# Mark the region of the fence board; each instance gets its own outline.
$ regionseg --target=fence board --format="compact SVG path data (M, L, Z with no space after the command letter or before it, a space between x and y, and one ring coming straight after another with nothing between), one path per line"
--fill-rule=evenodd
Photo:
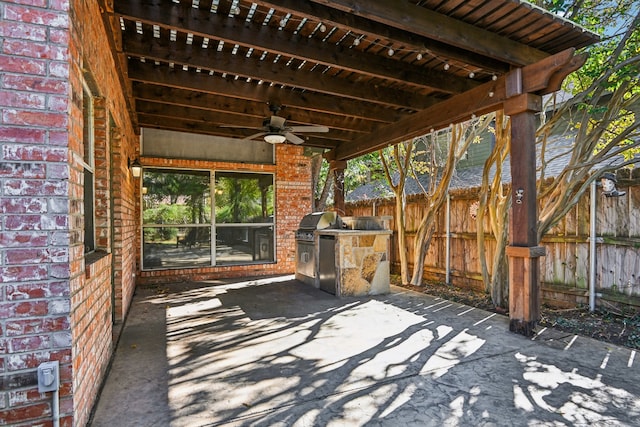
M634 216L637 218L639 216L638 212L640 212L640 186L633 186L626 189L628 191L627 195L629 199L629 217ZM633 221L629 221L629 237L640 237L640 221L637 220Z
M607 198L598 193L596 201L597 212L596 219L597 235L604 238L597 244L596 257L596 290L615 290L629 295L640 296L640 214L640 183L630 187L618 189L627 192L626 196L615 198ZM590 207L589 193L587 192L565 218L544 237L541 245L546 247L547 256L540 258L540 280L546 284L554 284L566 289L587 289L589 281L589 251ZM452 191L451 210L451 252L452 284L462 286L468 286L475 281L474 288L483 289L476 238L476 223L470 214L470 207L477 199L477 192L468 189ZM446 272L445 248L446 244L445 205L437 215L436 229L431 246L425 259L425 277L444 279ZM413 262L413 247L416 229L423 215L425 200L421 195L409 199L405 212L409 263ZM493 259L496 243L491 234L487 216L483 218L487 235L485 242L485 251L490 272L493 268ZM360 203L347 206L348 215L359 216L370 216L374 211L371 203ZM376 215L394 216L393 201L376 201ZM391 259L394 266L398 267L397 248L397 233L393 233ZM558 298L567 301L574 296L567 295ZM393 220L391 229L396 229Z
M575 272L575 286L578 288L582 288L586 289L589 285L589 244L577 243L575 246L576 267Z
M621 273L620 287L621 287L620 291L627 295L640 295L640 252L637 248L631 247L625 247L622 251L618 251L621 255L621 265L620 269Z
M612 236L616 236L616 223L618 219L616 204L620 198L611 198L600 195L596 202L597 212L597 231L598 235Z
M597 251L598 259L597 257L598 266L597 271L600 271L599 284L598 288L607 289L617 288L616 283L618 275L616 261L616 255L615 246L611 245L599 245Z

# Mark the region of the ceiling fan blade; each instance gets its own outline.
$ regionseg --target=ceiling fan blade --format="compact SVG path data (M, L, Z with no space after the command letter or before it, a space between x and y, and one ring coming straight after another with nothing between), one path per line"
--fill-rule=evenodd
M305 141L303 139L297 136L290 132L285 132L285 136L288 141L294 144L301 144Z
M329 128L325 126L293 126L287 129L291 131L292 132L299 132L297 133L304 132L325 133L329 131Z
M252 140L257 137L265 135L268 132L260 132L246 137L242 139L245 140Z
M282 129L284 126L286 119L275 115L274 115L270 117L270 122L269 126L275 129Z

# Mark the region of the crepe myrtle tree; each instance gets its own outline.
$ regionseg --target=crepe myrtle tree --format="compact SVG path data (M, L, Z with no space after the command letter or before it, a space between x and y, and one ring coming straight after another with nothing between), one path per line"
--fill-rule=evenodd
M406 196L405 187L407 175L410 173L412 162L416 154L414 151L414 140L409 140L384 149L378 152L387 182L395 197L394 210L394 216L396 225L397 235L398 258L400 262L400 279L403 284L409 283L410 273L409 268L405 218Z
M403 284L421 286L425 260L435 228L438 211L446 200L450 184L458 162L471 143L478 142L482 133L493 119L493 114L464 123L452 125L443 131L435 132L383 149L378 152L388 186L394 195L394 218L396 225L400 266L400 278ZM408 178L414 179L424 197L422 217L415 234L413 257L413 271L410 270L405 213L406 199L405 187Z
M537 231L539 239L561 220L578 201L592 182L606 172L637 163L640 143L638 112L640 108L639 85L640 26L637 2L632 15L634 2L624 0L613 3L582 1L573 3L560 1L547 2L553 8L564 8L563 13L604 34L604 28L610 28L603 42L590 49L588 62L565 80L563 91L575 96L554 109L546 108L552 114L541 114L541 125L537 131L540 212ZM477 223L479 254L484 285L496 307L506 307L508 302L508 264L504 252L508 239L508 213L510 201L502 184L502 170L509 148L508 118L499 113L496 119L496 144L485 164L483 181L479 195ZM497 242L491 270L487 267L484 234L485 217ZM559 156L569 158L560 174L548 178L547 166ZM551 139L568 141L563 150L548 150ZM487 172L493 168L495 173L490 181Z
M506 249L508 241L508 232L509 210L511 203L511 198L507 188L502 183L502 173L509 151L511 136L510 120L502 111L498 111L493 126L489 129L494 133L495 139L494 148L485 162L482 177L476 214L477 238L478 252L481 274L485 290L490 296L495 307L508 308L508 291L509 287L508 278L508 264L506 254ZM487 223L496 243L490 266L487 260L485 225ZM491 178L492 169L494 173Z
M480 136L494 119L494 114L489 114L477 119L473 119L468 122L451 125L448 135L448 146L446 150L446 157L441 167L435 158L432 166L429 170L430 176L428 187L423 187L424 201L423 215L416 231L413 256L413 271L410 283L421 287L425 260L435 228L437 213L441 208L446 200L450 184L458 163L462 156L467 150L472 142L479 142Z
M596 57L586 64L587 70L570 76L568 84L584 88L569 101L557 108L550 117L546 117L537 132L540 157L538 191L539 199L544 200L539 213L538 232L539 239L562 219L577 202L593 181L601 177L603 173L626 167L633 167L639 160L640 134L640 11L638 9L631 23L621 36L616 46L607 54L603 51L596 52ZM554 156L562 155L570 157L560 174L548 179L546 175L546 167L553 159L548 154L546 148L553 135L570 135L570 142L563 152Z
M327 202L331 193L333 180L329 169L329 165L321 153L314 153L311 158L311 169L313 193L312 202L312 212L320 212L326 210Z

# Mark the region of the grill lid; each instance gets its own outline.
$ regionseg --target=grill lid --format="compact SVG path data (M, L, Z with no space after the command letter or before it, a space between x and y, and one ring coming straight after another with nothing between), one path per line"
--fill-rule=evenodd
M299 227L300 230L319 230L329 228L341 228L341 219L337 216L336 212L316 212L304 216L300 222Z

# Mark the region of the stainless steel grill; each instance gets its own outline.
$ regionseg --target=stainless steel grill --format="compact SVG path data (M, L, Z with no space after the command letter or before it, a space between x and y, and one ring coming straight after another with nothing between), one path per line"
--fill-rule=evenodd
M304 216L300 222L299 227L296 231L295 236L297 244L296 247L296 279L300 280L306 283L314 284L317 274L318 262L317 258L318 244L318 238L316 230L331 229L337 229L342 228L342 219L334 212L318 212L310 214Z
M314 238L314 233L313 231L305 230L298 229L296 232L295 237L297 241L300 241L313 242Z
M296 239L300 236L300 240L313 240L314 231L318 230L334 228L342 228L342 221L335 212L317 212L311 214L305 215L300 222L299 227L296 233Z

